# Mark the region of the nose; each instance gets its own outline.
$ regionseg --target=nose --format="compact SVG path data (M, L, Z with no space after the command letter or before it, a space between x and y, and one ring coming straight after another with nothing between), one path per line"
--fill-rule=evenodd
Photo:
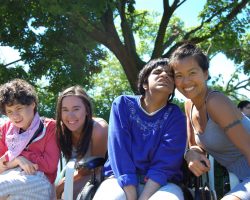
M68 117L74 117L75 115L76 114L72 111L68 111L67 114Z
M167 77L168 75L166 71L162 71L160 75L160 76Z
M185 84L189 82L190 80L188 76L182 78L182 83Z
M13 119L14 119L14 120L19 118L19 112L18 111L14 111L12 112L10 117Z

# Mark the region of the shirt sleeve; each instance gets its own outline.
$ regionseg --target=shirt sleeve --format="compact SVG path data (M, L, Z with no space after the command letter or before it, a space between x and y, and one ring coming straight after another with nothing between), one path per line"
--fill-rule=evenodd
M109 122L108 146L109 158L112 170L113 170L114 174L117 179L120 186L123 187L129 185L138 185L137 180L136 171L135 167L131 158L131 135L129 132L129 126L128 122L129 118L128 112L126 112L126 105L125 98L121 96L116 99L115 100L112 105Z
M35 142L29 146L32 150L32 145L42 145L41 144L45 147L38 147L44 151L31 151L33 150L24 151L20 154L22 155L32 162L38 164L39 170L45 172L43 173L52 174L57 170L57 167L59 159L59 150L56 137L56 129L54 121L50 121L46 127L46 131L45 138L41 139L46 141L42 142L39 144L39 141Z
M178 109L173 109L166 122L164 122L165 126L159 147L157 149L155 154L152 158L150 167L146 176L161 185L165 185L168 181L181 179L182 174L180 169L183 161L183 155L185 150L187 137L186 130L186 122L185 117L178 107L174 107Z
M7 123L4 123L6 124L0 126L0 157L2 157L6 152L7 151L7 147L5 143L6 126Z

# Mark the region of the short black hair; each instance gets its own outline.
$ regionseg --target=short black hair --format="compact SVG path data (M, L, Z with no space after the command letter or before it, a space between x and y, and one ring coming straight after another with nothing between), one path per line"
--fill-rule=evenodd
M245 107L249 104L250 104L250 101L246 100L241 101L239 102L237 107L240 109L243 109Z
M148 83L148 78L150 74L153 70L154 69L158 67L158 66L162 66L170 69L169 64L168 66L169 59L167 58L158 58L156 59L150 60L141 70L139 73L138 78L137 84L137 88L139 93L140 94L144 96L145 94L145 90L143 86L146 83ZM173 92L169 97L168 102L172 101L172 100L174 97L174 90Z
M196 45L189 42L187 42L178 47L171 55L169 63L169 64L172 68L176 63L177 62L187 57L193 57L203 71L208 71L209 67L209 60L206 54L199 48ZM208 80L209 79L212 77L208 76Z

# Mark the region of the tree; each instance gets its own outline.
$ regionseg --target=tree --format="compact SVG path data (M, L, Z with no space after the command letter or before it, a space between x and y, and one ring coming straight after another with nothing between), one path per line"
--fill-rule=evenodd
M122 67L117 59L111 54L109 54L106 59L106 60L102 62L103 69L100 73L96 74L92 77L91 85L93 85L93 88L87 93L92 97L93 101L93 105L95 113L97 116L101 116L107 120L108 122L110 111L111 105L114 99L118 96L124 94L133 94L133 91L132 91L128 81L122 68Z
M210 58L220 51L237 64L244 67L244 71L247 75L250 70L249 52L250 48L249 39L249 25L250 20L248 0L233 1L229 0L208 1L199 15L200 24L195 27L185 27L182 21L173 14L180 6L184 6L188 0L163 0L164 12L160 15L141 10L135 10L135 0L66 0L62 1L54 0L25 0L21 1L15 0L6 1L2 0L0 6L0 45L7 45L19 50L22 61L30 67L25 71L21 66L15 67L8 64L2 65L1 72L4 78L0 81L4 81L9 72L30 80L33 84L45 77L48 82L45 92L55 97L65 86L76 84L83 85L88 91L92 86L91 76L101 71L102 65L101 60L105 59L107 53L106 49L113 53L119 61L134 92L136 92L136 81L138 73L148 60L158 57L168 57L177 46L188 40L199 45L208 52Z

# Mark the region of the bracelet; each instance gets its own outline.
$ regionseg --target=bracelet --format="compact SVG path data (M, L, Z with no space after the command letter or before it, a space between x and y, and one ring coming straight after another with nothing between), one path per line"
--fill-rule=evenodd
M184 158L186 161L186 154L192 149L188 148L187 148L184 153Z

